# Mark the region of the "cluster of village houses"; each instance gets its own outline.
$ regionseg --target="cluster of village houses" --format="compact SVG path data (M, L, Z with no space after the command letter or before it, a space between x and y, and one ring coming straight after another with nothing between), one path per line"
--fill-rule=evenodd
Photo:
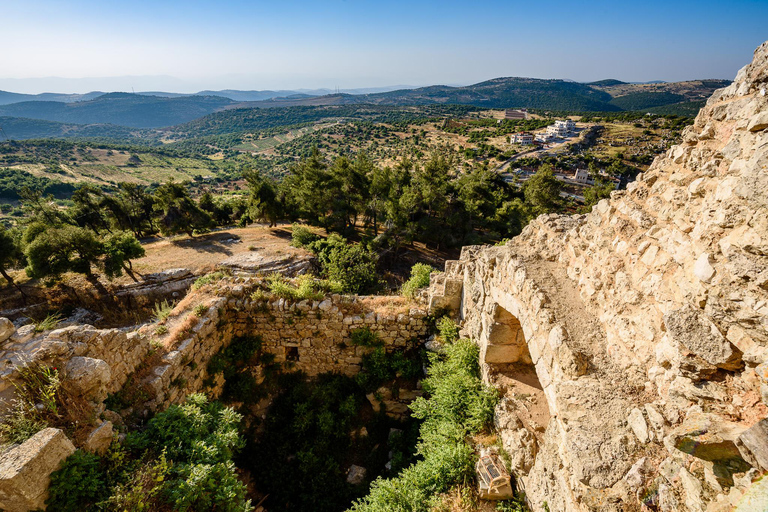
M510 135L510 143L526 146L536 143L544 144L556 139L562 139L570 137L575 134L576 126L575 122L569 119L564 120L557 120L554 124L547 127L546 130L538 133L520 132ZM588 186L594 184L594 180L590 175L587 169L577 169L572 174L560 172L556 173L557 178L576 185ZM505 119L527 119L528 114L524 108L519 110L507 110L505 113ZM513 173L519 179L523 181L527 180L534 172L522 169L516 169ZM618 182L618 179L604 174L603 178L610 181Z
M575 133L576 127L575 122L569 119L557 120L554 124L547 127L546 130L538 133L532 133L523 131L510 135L510 144L527 145L532 145L536 142L544 144L556 139L562 139L570 137ZM528 114L524 108L520 110L507 110L505 113L505 119L526 119Z

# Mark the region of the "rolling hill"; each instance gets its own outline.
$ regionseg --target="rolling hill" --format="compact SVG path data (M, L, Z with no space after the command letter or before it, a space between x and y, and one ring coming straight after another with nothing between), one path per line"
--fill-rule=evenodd
M170 98L122 93L108 93L91 100L69 103L50 101L29 101L0 106L0 116L9 117L38 119L42 120L78 124L111 124L137 128L154 128L184 123L227 107L235 103L230 99L213 96L186 96Z

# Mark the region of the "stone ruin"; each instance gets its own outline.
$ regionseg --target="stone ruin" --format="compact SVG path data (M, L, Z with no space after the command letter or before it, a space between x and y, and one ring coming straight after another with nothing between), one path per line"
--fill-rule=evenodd
M706 512L731 510L741 501L740 510L768 510L768 479L756 480L768 467L768 42L757 48L752 63L740 70L733 84L714 93L681 141L624 190L614 192L585 215L543 215L526 227L520 235L502 247L465 246L458 261L447 262L444 274L432 274L430 309L451 311L463 322L463 334L479 342L484 378L502 393L495 419L504 447L512 459L512 470L533 511L623 511L644 510Z
M93 405L97 418L87 439L78 447L97 452L106 449L113 440L113 424L133 415L144 416L182 402L191 393L202 391L214 399L220 395L224 382L223 375L207 375L208 361L238 336L261 336L263 353L273 354L275 362L284 363L311 376L330 371L353 375L360 371L363 355L374 348L351 343L352 333L366 328L375 333L387 351L412 349L430 331L424 307L401 297L375 297L330 295L321 300L292 301L273 296L253 294L264 287L263 277L230 277L191 293L175 308L174 317L187 328L158 335L155 324L123 329L97 329L89 325L76 325L37 334L32 325L16 328L8 319L0 318L0 398L6 409L14 396L14 382L19 380L18 367L36 363L59 368L62 381ZM10 447L0 455L0 510L19 512L44 508L50 475L76 447L61 430L49 427L20 445ZM409 412L406 403L421 394L420 390L401 389L399 396L369 394L368 398L374 408L400 419ZM108 411L105 401L110 393L119 392L131 379L139 380L147 399L122 411ZM205 311L194 311L201 304Z
M463 334L479 342L483 377L501 392L495 422L518 484L534 511L676 511L767 510L768 478L758 479L768 468L768 97L768 42L756 50L754 61L741 70L731 86L716 92L684 134L683 142L656 160L646 173L583 216L542 215L504 247L464 247L460 260L447 262L444 273L433 275L428 295L431 312L450 311L463 322ZM80 324L42 334L0 318L0 398L12 398L17 365L35 361L61 367L62 377L92 403L101 416L80 448L101 451L112 439L112 422L130 413L164 409L203 388L208 360L238 335L260 334L266 351L311 375L327 371L357 373L365 348L348 344L352 331L366 326L378 333L388 350L407 348L427 333L426 311L419 306L404 308L399 299L331 296L321 301L254 300L259 279L236 277L218 283L214 292L191 296L205 307L181 334L159 336L153 325L127 329L99 329ZM47 429L0 454L0 508L13 512L43 508L50 474L76 448L59 429ZM150 392L139 411L106 411L104 398L122 388L143 367L142 382ZM185 291L194 277L178 272L171 285ZM263 263L254 259L231 265L239 273ZM158 282L138 295L165 294L167 286ZM404 404L384 400L395 415L404 413ZM223 385L220 376L208 391L215 397Z

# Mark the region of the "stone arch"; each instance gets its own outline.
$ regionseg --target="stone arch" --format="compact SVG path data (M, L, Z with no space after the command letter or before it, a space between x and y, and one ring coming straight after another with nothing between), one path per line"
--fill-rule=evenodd
M498 304L494 307L493 320L488 329L487 342L484 344L480 362L492 365L521 363L529 365L533 364L526 340L523 328L518 318Z

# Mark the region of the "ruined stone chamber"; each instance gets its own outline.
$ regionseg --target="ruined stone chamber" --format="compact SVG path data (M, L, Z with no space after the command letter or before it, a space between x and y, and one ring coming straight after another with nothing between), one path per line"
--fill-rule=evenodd
M586 215L545 215L532 222L520 235L502 247L465 246L459 260L447 262L445 272L431 277L430 310L449 310L462 322L463 334L479 343L484 378L500 390L495 422L515 475L533 511L619 511L646 510L711 512L731 509L756 491L758 476L768 470L768 167L768 45L757 48L753 62L741 70L732 85L715 93L683 136L683 142L655 160L650 169L624 190L615 192Z

